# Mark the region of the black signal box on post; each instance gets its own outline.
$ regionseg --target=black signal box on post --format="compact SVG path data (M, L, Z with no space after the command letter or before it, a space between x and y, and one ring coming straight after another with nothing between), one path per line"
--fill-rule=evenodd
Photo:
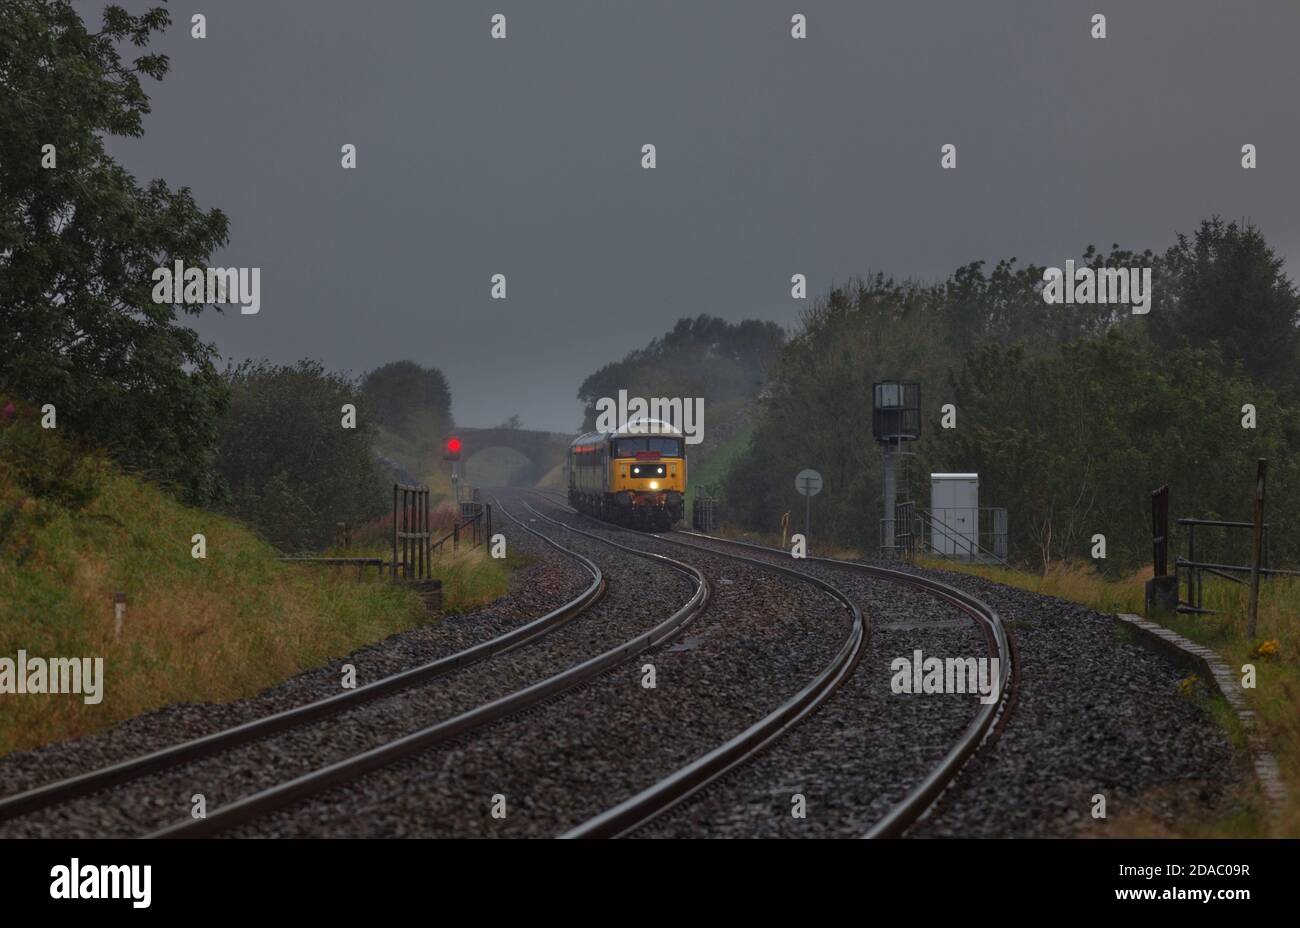
M458 437L452 436L446 440L444 448L444 461L459 461L461 458L462 442Z
M920 437L921 419L920 384L915 382L878 382L873 385L873 436L877 442L898 444L902 441L915 441Z

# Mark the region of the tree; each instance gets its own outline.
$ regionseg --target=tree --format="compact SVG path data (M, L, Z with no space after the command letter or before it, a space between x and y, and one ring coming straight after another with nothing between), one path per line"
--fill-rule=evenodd
M1241 354L1263 360L1265 347L1242 330L1235 360L1225 358L1220 339L1201 339L1182 314L1225 304L1201 299L1188 279L1233 292L1252 304L1245 315L1271 321L1282 360L1289 356L1291 285L1263 242L1210 223L1193 246L1182 238L1172 257L1088 247L1080 264L1096 268L1154 265L1155 297L1149 320L1122 305L1047 306L1040 295L1041 268L1016 269L1008 258L986 273L980 263L965 265L940 284L898 283L879 274L835 288L814 302L771 370L749 449L736 457L722 485L726 517L752 529L775 531L781 512L799 504L792 477L802 467L816 467L827 481L816 503L821 537L870 551L878 546L881 509L881 456L871 440L871 383L876 380L916 380L922 383L922 437L900 461L899 496L927 506L931 471L979 471L983 505L1008 507L1013 558L1040 563L1089 556L1087 541L1097 532L1107 536L1109 571L1132 569L1149 558L1149 491L1169 482L1178 513L1235 520L1245 518L1254 457L1270 458L1270 510L1280 525L1300 518L1300 484L1291 473L1300 443L1300 407L1286 390L1287 374L1263 362L1249 378ZM1276 533L1273 553L1284 560L1300 556L1300 539ZM959 411L955 430L940 428L940 407L951 402ZM1241 428L1244 405L1256 407L1258 428ZM1179 334L1163 343L1159 327L1168 324ZM1172 295L1159 304L1163 281Z
M255 526L263 536L282 549L293 551L325 546L333 536L336 522L363 523L383 512L388 496L372 447L377 431L368 407L354 382L342 375L325 371L319 362L306 360L282 367L252 360L226 370L224 377L230 388L230 412L221 420L217 464L230 489L233 514ZM357 406L356 428L343 428L344 404Z
M1161 350L1136 331L1115 328L1099 337L1071 342L1054 355L1031 358L1021 349L991 346L971 355L951 384L965 424L945 437L939 467L980 472L982 498L1008 505L1012 552L1041 566L1060 559L1087 559L1092 534L1107 536L1107 559L1100 565L1112 573L1129 571L1150 561L1150 491L1168 482L1177 514L1233 520L1247 519L1255 458L1268 457L1279 476L1270 506L1274 519L1283 524L1294 521L1300 496L1289 485L1293 480L1290 448L1297 435L1297 412L1279 404L1276 394L1239 374L1222 374L1213 351L1188 348ZM1288 561L1300 554L1296 539L1279 537L1274 554ZM1241 428L1241 407L1247 403L1257 406L1260 427L1248 430Z
M736 399L749 399L758 393L769 365L776 359L784 342L784 332L776 323L751 320L735 323L703 314L693 319L681 318L664 337L653 339L646 347L632 351L620 361L608 363L587 377L579 388L578 397L585 405L583 432L595 428L597 401L604 397L616 398L619 390L627 390L630 396L655 397L704 397L710 409Z
M1223 358L1223 369L1229 372L1239 360L1247 374L1257 382L1281 389L1295 389L1300 383L1300 295L1283 271L1283 260L1268 246L1257 227L1225 222L1217 216L1203 222L1191 237L1181 233L1162 259L1158 293L1168 294L1151 316L1153 338L1164 347L1171 348L1184 343L1199 347L1217 347Z
M0 245L0 387L38 405L55 404L59 423L108 448L122 463L177 487L189 500L200 501L218 496L221 488L212 463L216 418L226 401L211 349L192 329L177 322L176 307L153 303L151 273L179 259L189 266L205 265L212 251L227 242L228 220L219 210L201 211L186 187L174 190L158 179L143 188L105 152L103 135L139 137L149 104L139 76L161 79L169 69L166 56L146 53L124 63L116 47L123 40L142 50L171 20L162 7L134 16L115 4L105 8L100 32L91 33L67 0L6 0L0 13Z
M403 360L385 364L367 373L363 379L361 388L379 424L392 431L408 432L418 418L432 416L435 423L433 427L439 434L451 428L451 395L445 376L437 368L426 368L413 361Z

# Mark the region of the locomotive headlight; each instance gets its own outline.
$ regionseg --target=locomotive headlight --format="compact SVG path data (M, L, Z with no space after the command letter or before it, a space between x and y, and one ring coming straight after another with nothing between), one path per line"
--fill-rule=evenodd
M658 490L658 481L651 481L649 484L649 488L652 490Z
M633 474L640 474L640 467L633 467Z

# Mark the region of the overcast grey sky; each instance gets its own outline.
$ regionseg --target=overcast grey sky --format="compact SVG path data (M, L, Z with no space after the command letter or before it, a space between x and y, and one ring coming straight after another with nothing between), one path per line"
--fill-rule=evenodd
M213 263L262 267L261 314L205 313L197 326L228 358L315 359L357 373L405 357L446 372L461 425L492 425L517 412L527 427L571 430L581 423L575 391L586 374L667 330L678 317L706 312L734 320L755 316L794 326L802 305L789 296L791 273L806 273L812 294L853 275L877 271L932 280L971 260L1004 257L1057 266L1089 244L1161 249L1210 214L1253 220L1295 271L1300 254L1299 2L1124 2L922 2L519 0L190 0L170 3L174 24L158 47L172 58L172 71L160 85L146 80L154 105L143 140L112 143L112 149L142 181L160 176L231 216L232 242ZM1247 141L1258 147L1259 169L1242 171L1239 150ZM958 145L958 169L940 170L940 145ZM508 300L489 300L490 277L507 274ZM489 37L489 16L508 16L508 39ZM358 170L340 168L342 144L358 145ZM808 39L789 37L794 12L808 15ZM208 39L190 39L190 16L208 17ZM1090 16L1106 13L1108 38L1090 38ZM640 147L655 143L659 167L642 171ZM103 2L79 2L83 15L96 24Z

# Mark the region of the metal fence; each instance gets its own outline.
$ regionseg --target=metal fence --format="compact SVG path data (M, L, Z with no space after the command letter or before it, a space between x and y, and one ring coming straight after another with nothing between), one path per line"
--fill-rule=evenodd
M913 500L896 504L894 523L895 552L885 552L885 556L897 556L913 562L918 555L930 555L969 562L1007 564L1008 511L1001 507L951 507L932 511L917 506ZM886 520L881 519L880 536L883 553L886 537Z
M697 531L705 533L714 533L718 527L717 499L709 495L705 487L696 485L695 489L692 507L692 527Z
M1214 610L1204 608L1204 578L1206 573L1234 583L1245 584L1245 580L1232 574L1250 575L1252 567L1248 565L1228 564L1215 561L1198 560L1196 536L1197 528L1215 528L1229 530L1253 530L1255 525L1251 522L1181 518L1176 520L1176 524L1187 529L1188 545L1187 558L1177 554L1174 564L1175 576L1179 578L1179 589L1183 589L1184 577L1188 597L1179 599L1178 612L1214 615ZM1300 571L1269 568L1269 525L1265 522L1262 527L1262 549L1258 573L1262 576L1300 576ZM1202 552L1205 548L1204 532L1202 533ZM1214 556L1205 554L1201 557Z
M1175 525L1186 530L1187 556L1174 556L1174 585L1171 591L1178 613L1217 614L1204 606L1204 580L1206 574L1237 584L1248 585L1245 577L1300 576L1300 571L1270 568L1270 525L1263 521L1263 481L1266 462L1260 460L1258 467L1255 521L1237 521L1186 517L1177 519ZM1153 573L1155 577L1167 577L1169 541L1169 487L1165 485L1152 492ZM1249 555L1250 565L1226 563L1222 560L1231 557L1231 537L1239 537L1243 530L1251 532L1254 543ZM1252 602L1249 608L1252 635L1257 603L1257 583L1252 583ZM1207 539L1205 530L1213 530L1216 534ZM1198 546L1198 528L1201 532ZM1185 584L1186 598L1182 593Z
M454 523L451 531L432 545L435 553L440 552L449 540L455 550L463 540L468 541L472 548L491 540L492 528L492 512L491 505L475 501L461 501L460 506L460 518Z
M441 583L432 579L433 559L450 543L453 550L464 540L474 547L488 543L492 533L492 506L476 501L464 501L450 531L435 541L432 529L431 492L426 486L393 484L391 559L387 562L381 557L348 557L285 556L278 559L284 562L341 567L354 566L358 568L358 579L366 567L376 567L381 578L387 570L390 579L416 582L434 592ZM351 528L345 523L336 523L336 547L347 550L351 543Z

